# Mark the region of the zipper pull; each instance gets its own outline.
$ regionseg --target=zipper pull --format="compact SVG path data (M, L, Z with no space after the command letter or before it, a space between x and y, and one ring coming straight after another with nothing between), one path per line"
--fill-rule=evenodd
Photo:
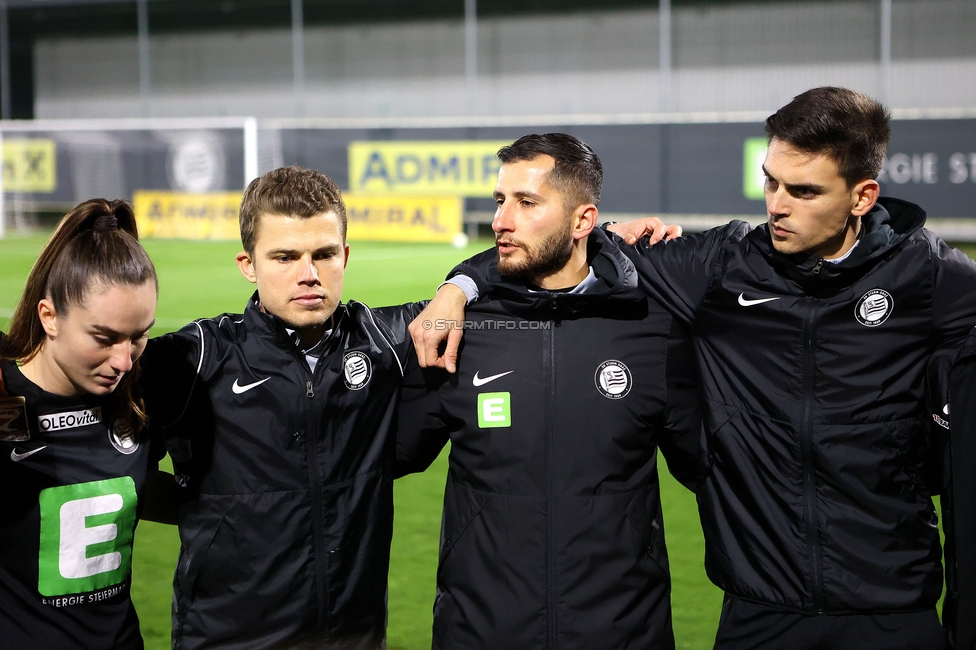
M825 262L825 258L821 258L812 270L812 273L816 275L819 274Z
M306 398L310 398L314 397L312 382L313 381L309 380L306 383Z

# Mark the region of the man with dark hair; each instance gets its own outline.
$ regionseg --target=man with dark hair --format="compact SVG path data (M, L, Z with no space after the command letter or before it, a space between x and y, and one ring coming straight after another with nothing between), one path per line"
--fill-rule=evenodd
M764 165L768 223L753 230L742 221L653 248L644 242L622 248L638 269L643 288L691 330L701 379L699 389L704 411L706 477L698 493L709 577L727 593L715 648L940 648L944 642L935 607L942 589L939 534L932 500L933 436L922 390L926 364L935 349L956 349L976 322L976 264L923 228L925 214L917 205L880 197L878 181L889 132L887 111L868 97L842 88L819 88L801 94L766 121L770 142ZM621 230L629 244L638 241L640 227ZM470 276L484 271L470 263L462 269ZM420 318L439 313L434 303ZM428 349L426 361L438 360Z
M174 583L173 648L269 648L378 649L385 646L387 579L393 518L392 482L395 412L409 345L405 323L420 310L415 304L375 311L358 302L339 303L348 254L344 203L334 182L318 172L293 167L275 170L253 181L245 192L240 217L244 250L236 257L240 272L258 288L242 315L228 314L192 323L179 332L152 340L146 354L147 399L155 429L164 435L185 500L177 515L182 546Z
M657 445L667 453L669 469L689 487L695 487L700 429L689 339L676 321L638 289L635 268L596 226L602 176L601 162L587 145L565 134L528 135L500 150L501 165L494 194L496 248L475 258L487 270L478 287L483 298L470 306L468 331L455 378L439 371L406 377L397 443L400 472L424 470L450 438L451 443L434 614L433 648L446 650L514 648L674 649L670 605L670 583L657 478Z

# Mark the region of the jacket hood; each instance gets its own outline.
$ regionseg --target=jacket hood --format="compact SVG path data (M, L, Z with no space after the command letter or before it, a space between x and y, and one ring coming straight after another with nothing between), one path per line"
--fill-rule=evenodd
M849 284L871 269L875 260L886 255L902 242L924 226L926 214L918 205L898 199L881 197L876 204L861 220L861 231L858 244L849 257L838 263L825 263L822 258L806 253L787 255L778 253L773 246L767 223L752 230L746 238L782 273L814 294L817 289L826 290Z
M587 240L587 261L594 271L597 282L584 293L578 294L556 291L538 290L503 277L498 271L496 250L492 248L478 255L468 263L474 267L485 269L486 298L504 301L507 308L522 316L546 309L546 318L574 316L592 313L594 309L604 308L611 304L632 304L643 300L645 296L638 288L638 274L633 264L606 235L601 228L594 228Z

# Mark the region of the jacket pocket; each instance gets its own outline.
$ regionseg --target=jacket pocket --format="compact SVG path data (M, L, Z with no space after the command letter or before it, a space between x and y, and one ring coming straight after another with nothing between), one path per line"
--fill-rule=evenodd
M449 479L445 495L442 525L440 551L440 561L443 562L468 527L479 515L484 507L492 499L492 494L476 490L459 485Z
M646 490L638 490L633 496L626 507L625 512L627 519L636 530L644 547L646 553L664 576L670 577L663 528L661 524L660 509L659 503L652 504L655 514L649 514L649 498Z
M189 517L180 521L181 545L175 576L173 607L173 649L178 650L181 646L182 631L185 625L187 613L193 601L194 590L200 569L224 521L224 516L207 508L200 508ZM190 545L184 542L189 539L194 540Z

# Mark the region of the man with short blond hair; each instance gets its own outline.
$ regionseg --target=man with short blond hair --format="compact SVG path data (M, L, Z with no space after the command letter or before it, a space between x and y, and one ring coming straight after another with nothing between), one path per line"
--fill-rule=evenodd
M251 182L244 195L240 220L244 250L236 256L241 274L258 288L243 313L196 321L179 332L150 341L145 368L152 423L164 435L186 503L177 512L182 546L174 583L173 644L174 649L305 647L338 650L381 649L385 644L387 581L393 518L393 437L398 394L409 347L405 323L420 310L415 304L375 311L358 302L339 303L348 253L344 202L334 182L314 170L293 167L274 170Z

